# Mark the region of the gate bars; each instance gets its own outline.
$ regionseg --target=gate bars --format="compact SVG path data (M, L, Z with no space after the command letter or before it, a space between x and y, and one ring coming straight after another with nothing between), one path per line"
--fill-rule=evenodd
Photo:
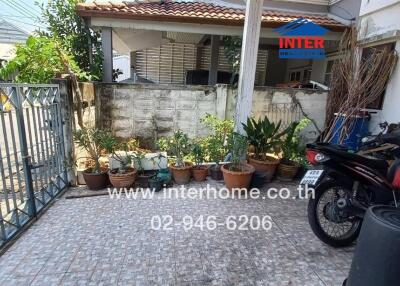
M68 186L67 173L65 158L63 124L60 102L60 93L58 85L0 84L0 247L8 241L30 220L34 217L55 197Z

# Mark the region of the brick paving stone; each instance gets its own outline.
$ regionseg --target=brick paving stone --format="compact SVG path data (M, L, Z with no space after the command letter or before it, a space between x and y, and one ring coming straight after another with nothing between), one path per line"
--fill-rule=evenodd
M274 200L264 198L254 199L213 199L163 198L163 193L159 193L152 199L139 197L135 200L126 198L112 199L106 196L72 199L61 198L0 257L0 285L189 285L287 285L322 286L339 285L346 276L351 263L353 248L335 249L323 244L312 233L307 221L307 201L298 199ZM228 230L224 224L228 216L271 216L271 230ZM188 230L183 222L189 215L194 221L200 217L214 216L218 225L214 230L195 228ZM151 221L154 216L160 217L167 216L170 223L167 229L151 230ZM186 187L205 187L205 183L194 183ZM295 186L275 182L272 187ZM224 186L208 180L217 189ZM74 195L82 189L73 189Z

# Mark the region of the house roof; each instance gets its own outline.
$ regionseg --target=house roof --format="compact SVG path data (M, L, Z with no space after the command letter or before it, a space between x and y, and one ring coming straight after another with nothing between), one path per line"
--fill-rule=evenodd
M245 17L245 11L241 9L227 7L201 2L183 2L167 0L161 1L152 1L148 0L139 2L133 1L116 2L110 1L97 1L90 3L79 3L77 6L78 14L84 17L102 17L117 18L141 20L175 22L194 23L222 25L243 25ZM314 14L308 14L269 10L264 10L262 18L262 27L277 27L301 17L305 18L317 24L325 27L333 31L339 31L344 30L346 26L331 18L326 15Z
M25 31L11 23L5 20L1 19L0 20L0 43L8 43L12 44L19 43L24 43L29 36L29 34Z

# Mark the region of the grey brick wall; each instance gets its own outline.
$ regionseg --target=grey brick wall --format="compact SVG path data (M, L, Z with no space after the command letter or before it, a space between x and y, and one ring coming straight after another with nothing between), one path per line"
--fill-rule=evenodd
M206 135L207 131L199 120L207 113L214 114L221 118L233 118L235 109L236 95L237 91L225 85L207 86L166 85L110 84L99 83L95 85L96 99L96 123L98 127L111 129L115 136L122 138L137 138L145 145L152 147L155 139L165 136L171 135L174 130L179 129L188 133L190 137ZM253 102L253 116L257 117L267 115L274 120L282 119L286 123L300 119L302 115L299 109L294 107L293 96L297 98L306 113L317 122L321 129L324 124L327 93L309 90L289 89L279 89L268 87L257 87L254 93ZM309 137L316 137L311 126L308 131Z

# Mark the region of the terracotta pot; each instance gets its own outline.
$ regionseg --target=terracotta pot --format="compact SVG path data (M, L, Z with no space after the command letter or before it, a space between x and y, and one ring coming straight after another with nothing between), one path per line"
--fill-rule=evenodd
M297 163L289 161L285 161L280 163L277 170L277 176L280 180L287 181L292 181L296 175L299 169L299 165Z
M256 171L261 172L266 174L265 178L266 182L271 182L273 177L274 177L278 164L279 166L280 160L278 159L273 157L267 156L267 160L263 161L255 159L251 157L249 157L249 164L253 166L254 167Z
M208 166L202 165L198 165L200 166L194 166L192 169L192 175L195 181L200 182L205 181L208 175Z
M193 167L192 164L187 162L184 167L180 167L172 166L169 167L171 171L175 183L182 185L182 184L186 184L190 182L191 175L191 171Z
M132 187L135 181L137 173L137 170L132 168L128 168L125 173L121 174L119 174L117 169L109 171L109 178L112 185L116 188L127 188Z
M254 171L255 173L255 169L252 165L248 164L241 164L243 171L229 170L229 167L233 164L226 164L222 166L221 171L222 169L225 184L228 189L231 190L235 188L243 188L248 189L251 183L252 178Z
M153 178L156 174L157 173L150 171L152 172L143 172L138 174L136 180L136 186L139 187L144 188L148 188L149 186L149 179Z
M106 172L96 173L92 173L87 170L83 172L83 177L87 186L88 189L91 190L99 190L103 189L107 186L108 176Z
M211 167L210 166L209 171L210 177L214 180L219 181L223 180L223 174L220 165L215 165Z

